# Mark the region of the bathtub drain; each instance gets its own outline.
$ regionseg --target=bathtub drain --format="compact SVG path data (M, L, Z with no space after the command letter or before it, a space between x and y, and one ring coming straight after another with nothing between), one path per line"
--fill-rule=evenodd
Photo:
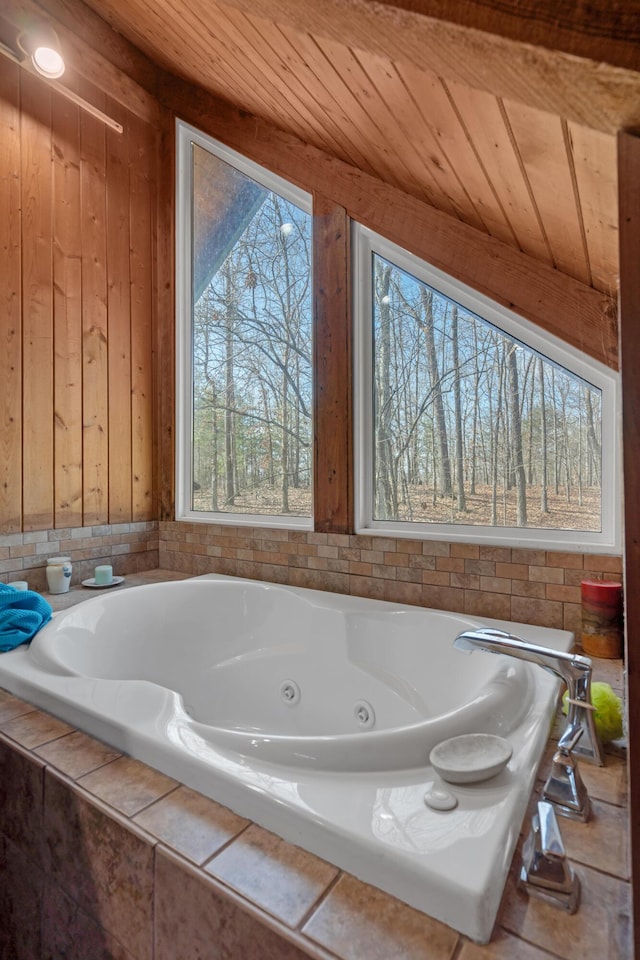
M289 679L283 681L280 686L280 694L282 699L289 705L294 705L298 703L301 695L299 685L294 681Z
M373 707L368 701L362 700L355 702L353 709L353 714L357 721L359 726L366 729L369 729L373 727L375 723L375 713Z

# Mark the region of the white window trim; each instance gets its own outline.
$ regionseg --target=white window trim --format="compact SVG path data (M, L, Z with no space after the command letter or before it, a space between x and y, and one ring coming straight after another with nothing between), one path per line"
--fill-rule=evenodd
M513 312L428 264L385 238L354 222L352 227L354 320L354 430L355 516L357 533L529 548L575 551L585 553L618 554L621 550L621 493L620 378L616 372ZM419 522L373 520L373 439L372 298L371 257L377 253L533 349L602 390L602 530L597 532Z
M192 295L192 180L191 143L196 144L233 166L249 177L293 203L307 213L312 214L312 196L294 185L177 118L176 123L176 237L175 258L176 310L176 438L175 501L176 519L199 523L214 523L223 525L305 530L313 530L313 503L311 517L282 516L278 515L195 511L191 508L193 484L193 400L192 333L193 308Z

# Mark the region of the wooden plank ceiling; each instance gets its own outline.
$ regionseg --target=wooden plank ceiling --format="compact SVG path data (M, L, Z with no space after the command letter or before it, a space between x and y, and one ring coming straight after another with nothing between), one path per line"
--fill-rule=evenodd
M402 58L395 42L393 57L337 39L329 30L307 31L297 18L268 19L251 14L244 3L219 0L89 0L89 5L158 65L295 135L309 143L397 187L460 220L601 291L614 293L618 274L616 152L614 134L541 109L517 95L512 98L460 82L452 68L432 73L413 56ZM460 76L467 77L461 62Z

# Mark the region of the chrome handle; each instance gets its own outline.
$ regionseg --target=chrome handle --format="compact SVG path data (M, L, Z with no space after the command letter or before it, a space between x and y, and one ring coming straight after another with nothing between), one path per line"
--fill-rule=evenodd
M579 880L567 860L558 822L552 805L545 801L538 801L537 812L532 818L532 829L523 846L523 863L519 878L519 886L530 894L543 899L571 913L575 912L578 905L580 885Z
M538 804L538 816L540 835L540 852L543 857L554 859L565 859L565 851L559 826L555 812L551 803L541 800Z

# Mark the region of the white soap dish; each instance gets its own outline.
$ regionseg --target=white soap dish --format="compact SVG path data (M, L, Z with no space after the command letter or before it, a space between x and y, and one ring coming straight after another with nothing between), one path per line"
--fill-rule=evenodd
M495 776L505 767L512 755L513 749L510 742L501 737L489 734L475 733L455 737L442 741L430 752L430 763L441 777L448 782L460 784L479 782Z
M82 586L93 589L105 589L116 586L124 582L124 576L113 576L112 580L107 583L97 583L94 578L87 579L82 581Z

